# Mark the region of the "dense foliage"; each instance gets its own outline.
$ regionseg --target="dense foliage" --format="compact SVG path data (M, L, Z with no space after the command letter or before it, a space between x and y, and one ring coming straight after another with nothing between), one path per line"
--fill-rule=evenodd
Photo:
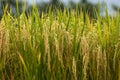
M12 16L12 12L8 13L6 8L1 20L0 21L0 80L120 80L120 15L116 15L118 16L113 18L106 15L106 17L105 18L101 18L98 14L98 19L90 19L87 13L83 12L75 12L72 10L68 11L65 9L64 11L58 10L56 10L56 13L52 12L51 13L51 8L47 10L48 12L47 14L43 12L41 16L39 16L38 10L35 8L32 9L32 13L27 15L23 12L17 16Z

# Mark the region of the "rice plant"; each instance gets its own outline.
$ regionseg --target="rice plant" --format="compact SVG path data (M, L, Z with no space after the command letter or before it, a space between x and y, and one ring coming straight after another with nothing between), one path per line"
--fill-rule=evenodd
M97 19L91 19L89 15L83 11L79 12L75 12L72 10L68 11L65 9L64 11L60 10L56 10L56 12L52 12L50 8L48 9L48 13L44 13L43 11L40 17L37 8L33 8L33 10L31 14L25 14L25 12L16 16L12 16L12 12L7 12L7 10L5 7L4 14L1 19L0 22L0 80L120 80L120 16L119 14L115 17L114 18L107 16L103 18L102 19L99 15Z

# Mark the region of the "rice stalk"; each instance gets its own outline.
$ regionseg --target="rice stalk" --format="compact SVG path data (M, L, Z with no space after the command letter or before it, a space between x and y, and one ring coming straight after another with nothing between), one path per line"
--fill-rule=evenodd
M76 62L75 57L73 57L72 68L74 79L75 80L77 80L77 76L76 71L77 73L76 68Z
M87 73L89 60L89 48L88 43L85 36L83 36L81 41L81 45L83 58L83 71L84 75L83 80L87 80L87 76L88 74Z

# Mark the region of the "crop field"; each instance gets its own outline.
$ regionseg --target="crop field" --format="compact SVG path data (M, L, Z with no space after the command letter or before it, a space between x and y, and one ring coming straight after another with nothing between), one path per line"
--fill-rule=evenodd
M98 13L97 18L93 18L93 19L86 13L88 12L82 12L71 10L70 11L64 10L65 11L60 10L56 10L54 14L49 8L47 13L43 12L40 16L37 9L33 7L31 14L27 14L24 12L16 16L12 15L12 13L11 12L7 12L7 9L4 10L4 15L3 15L1 20L0 21L0 80L120 80L120 17L119 13L116 17L109 17L106 12L106 17L100 17Z

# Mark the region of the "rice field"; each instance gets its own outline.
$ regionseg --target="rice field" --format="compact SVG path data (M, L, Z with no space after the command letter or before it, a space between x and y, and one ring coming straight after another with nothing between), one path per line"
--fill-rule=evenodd
M7 12L6 8L5 10L1 20L0 21L0 80L120 80L120 17L119 13L115 18L109 17L106 12L106 17L103 18L98 15L98 18L92 20L88 14L81 11L81 12L70 10L72 11L63 10L65 11L58 10L57 9L55 13L50 10L52 9L48 9L48 13L43 12L40 17L37 9L33 9L32 13L30 14L25 14L25 12L23 12L17 16L13 16L11 12Z

